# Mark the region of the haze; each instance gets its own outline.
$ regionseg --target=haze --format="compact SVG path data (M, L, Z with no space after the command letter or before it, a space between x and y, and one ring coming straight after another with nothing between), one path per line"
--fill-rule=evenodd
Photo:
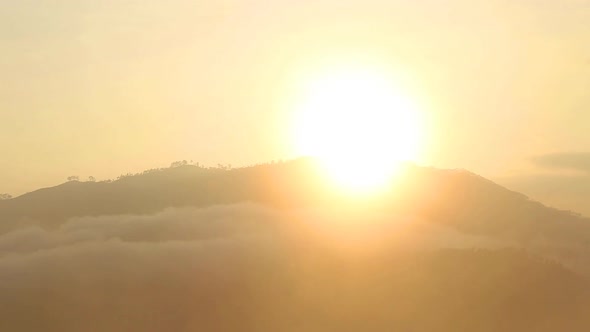
M184 1L129 0L79 1L21 0L0 3L0 331L251 332L498 332L590 332L590 0L460 0Z
M547 171L532 164L529 158L550 153L578 153L590 150L586 124L590 122L590 96L587 92L590 84L590 2L581 0L551 1L285 1L60 1L7 1L0 6L1 61L0 132L2 191L15 195L60 182L70 175L103 179L167 164L172 160L193 159L209 165L223 164L242 165L294 157L286 130L293 107L290 97L300 76L330 62L357 59L390 65L407 87L425 104L431 129L428 134L428 153L418 162L443 167L462 167L490 177L527 177Z

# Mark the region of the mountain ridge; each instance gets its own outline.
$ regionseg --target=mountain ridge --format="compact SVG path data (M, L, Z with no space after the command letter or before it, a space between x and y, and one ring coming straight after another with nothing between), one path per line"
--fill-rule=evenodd
M0 231L6 231L34 220L44 227L55 227L69 218L88 216L130 214L151 214L168 208L192 206L199 207L250 202L282 208L301 208L331 204L348 204L350 199L337 193L325 179L314 160L306 157L290 161L231 169L213 168L185 165L129 176L124 176L114 181L90 182L71 181L53 187L43 188L0 203ZM555 209L531 200L523 194L510 190L472 172L457 169L453 170L407 165L398 183L375 199L376 208L400 211L451 226L468 233L501 235L524 241L539 237L562 241L570 241L574 238L584 244L584 237L590 238L590 220L572 212Z

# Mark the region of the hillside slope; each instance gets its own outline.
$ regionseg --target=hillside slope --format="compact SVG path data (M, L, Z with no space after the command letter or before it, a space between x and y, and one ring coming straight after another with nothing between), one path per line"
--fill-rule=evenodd
M221 205L243 202L254 202L282 208L290 208L350 204L349 198L330 188L311 159L299 159L285 163L269 164L229 170L203 168L195 166L182 166L124 178L111 182L69 182L55 187L38 190L7 201L0 201L0 231L7 231L17 226L34 222L50 228L58 225L71 217L129 214L150 214L172 207ZM373 199L374 208L385 209L418 217L453 227L468 233L503 236L524 241L535 238L572 242L588 245L590 240L590 221L573 213L550 208L474 174L463 170L444 170L414 166L408 166L399 183L392 185L390 190Z

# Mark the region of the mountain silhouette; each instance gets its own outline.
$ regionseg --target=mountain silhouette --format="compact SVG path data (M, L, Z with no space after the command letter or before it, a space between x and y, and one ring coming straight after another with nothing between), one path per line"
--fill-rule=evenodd
M71 217L131 214L150 214L169 208L190 206L201 207L246 202L252 202L286 209L303 207L333 205L346 205L349 198L333 189L326 181L315 161L310 158L301 158L292 161L259 165L234 169L210 168L188 165L157 170L136 175L122 177L116 181L90 182L71 181L54 187L42 189L8 200L0 201L0 230L5 231L33 222L49 228L54 227ZM398 182L392 184L389 190L372 199L373 208L414 216L444 225L450 226L467 233L499 236L520 241L526 241L535 238L588 245L590 240L590 220L572 212L551 208L529 199L524 195L507 189L473 173L463 170L446 170L407 164Z

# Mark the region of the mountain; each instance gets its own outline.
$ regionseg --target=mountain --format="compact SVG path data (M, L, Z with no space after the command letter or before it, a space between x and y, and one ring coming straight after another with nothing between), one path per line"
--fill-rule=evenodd
M229 331L367 331L374 332L397 331L549 332L560 331L590 331L590 273L589 220L570 212L553 209L465 170L446 170L408 165L384 192L366 196L351 196L333 189L312 158L234 169L210 169L187 165L158 170L104 182L69 182L0 202L0 331Z
M55 227L69 218L87 216L133 214L151 214L168 208L192 206L201 207L246 202L253 202L285 209L332 205L348 205L351 198L334 191L326 181L313 159L302 158L298 160L233 169L209 168L188 165L158 170L105 182L68 182L55 187L38 190L10 200L0 201L0 230L5 231L30 223L38 223L47 228ZM550 208L465 170L447 170L407 165L399 181L392 184L389 190L372 199L373 208L414 216L451 227L470 234L492 235L525 242L534 239L538 239L590 245L590 220L572 212Z

